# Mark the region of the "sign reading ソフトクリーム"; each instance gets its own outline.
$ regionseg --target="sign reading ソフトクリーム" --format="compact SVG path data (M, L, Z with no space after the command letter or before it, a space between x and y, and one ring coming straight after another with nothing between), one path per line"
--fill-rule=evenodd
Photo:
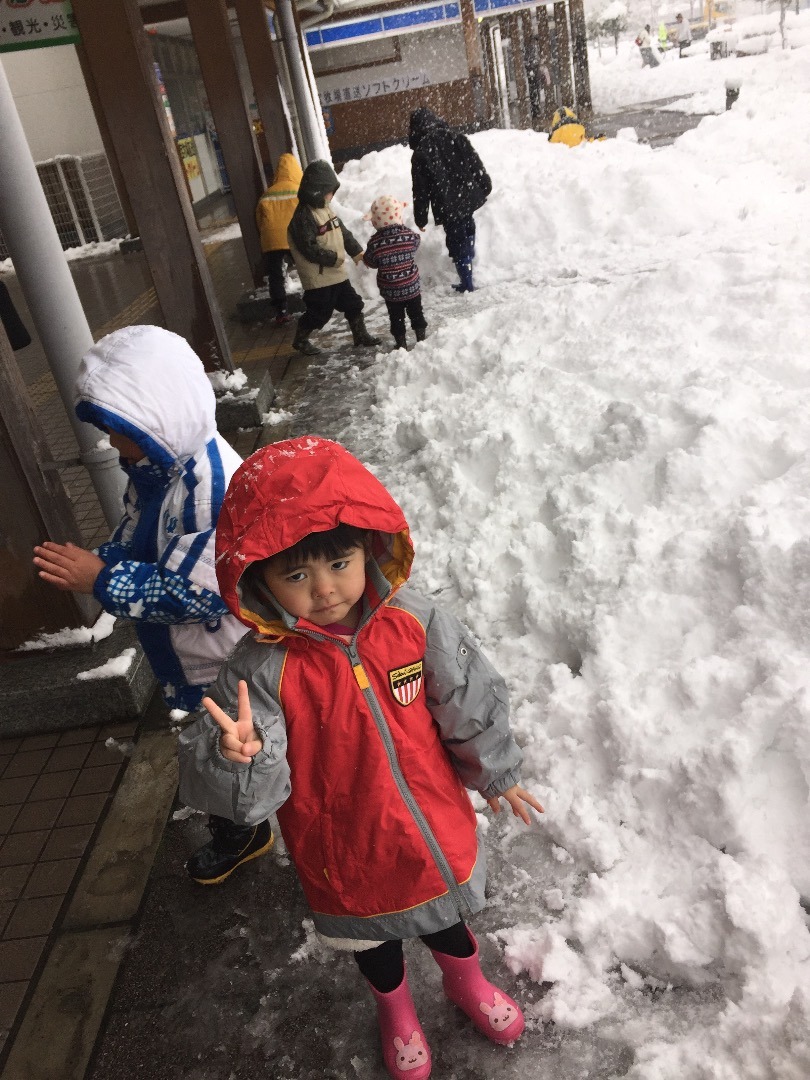
M79 42L79 35L70 0L0 0L0 52L6 52Z

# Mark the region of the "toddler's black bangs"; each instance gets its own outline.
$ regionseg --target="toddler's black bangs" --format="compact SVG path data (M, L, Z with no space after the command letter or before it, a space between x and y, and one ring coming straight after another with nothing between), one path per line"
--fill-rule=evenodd
M334 560L344 556L356 548L365 546L371 534L369 530L343 524L331 530L310 534L293 546L280 553L279 557L283 558L286 569L316 559Z

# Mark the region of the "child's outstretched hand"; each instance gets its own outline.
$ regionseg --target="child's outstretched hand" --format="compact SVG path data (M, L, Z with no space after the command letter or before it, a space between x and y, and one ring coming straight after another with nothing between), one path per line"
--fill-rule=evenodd
M494 813L500 813L500 798L504 799L511 807L514 815L521 818L527 825L531 825L531 818L525 804L529 805L542 814L544 809L537 799L530 793L518 785L514 785L498 796L487 799L487 803Z
M106 564L99 556L72 543L63 544L48 541L34 548L34 563L37 567L40 577L63 591L72 591L85 594L92 594L96 578Z
M357 254L358 255L353 256L353 260L355 264L361 264L363 260L364 252L362 251Z
M252 759L262 748L263 744L253 726L247 681L240 680L238 684L238 719L234 721L209 697L204 697L201 702L221 729L220 750L226 759L239 763L250 763Z

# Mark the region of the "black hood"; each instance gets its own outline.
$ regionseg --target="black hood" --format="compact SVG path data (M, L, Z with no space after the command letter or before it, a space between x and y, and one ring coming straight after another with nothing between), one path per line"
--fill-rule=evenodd
M332 166L327 161L317 160L309 164L303 173L298 193L299 201L313 208L322 208L325 204L325 197L328 193L337 191L340 185Z
M448 125L445 120L435 114L429 109L423 107L411 112L409 132L409 145L411 149L417 149L424 138L430 131L441 129L447 129Z

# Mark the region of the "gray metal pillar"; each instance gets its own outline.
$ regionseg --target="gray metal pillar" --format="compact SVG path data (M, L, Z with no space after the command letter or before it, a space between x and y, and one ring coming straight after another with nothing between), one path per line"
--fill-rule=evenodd
M316 130L321 149L319 153L320 159L332 163L331 151L317 89L317 85L306 42L305 31L302 25L298 9L292 5L299 42L300 53L305 69L314 125Z
M302 150L307 164L322 157L322 148L318 121L314 114L314 109L305 66L301 54L291 0L277 0L276 12L290 79L295 109L297 113L303 144Z
M119 466L118 453L110 447L99 449L100 434L96 428L79 421L74 412L75 384L81 357L93 344L93 338L67 264L19 117L4 68L0 63L0 185L0 227L39 336L79 445L81 461L87 468L107 522L113 527L120 520L125 477Z

